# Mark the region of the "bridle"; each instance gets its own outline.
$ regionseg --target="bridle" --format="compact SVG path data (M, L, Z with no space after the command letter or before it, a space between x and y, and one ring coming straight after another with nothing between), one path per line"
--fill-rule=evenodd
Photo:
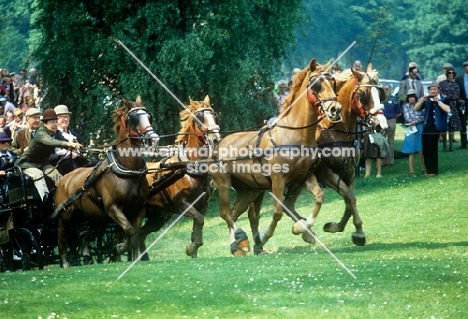
M195 132L195 136L196 136L200 145L207 145L207 138L209 133L219 133L220 129L218 124L206 126L204 123L204 119L206 114L212 115L216 119L218 114L208 107L204 107L199 109L194 112L194 117L190 123L192 132ZM195 131L195 126L198 128L199 132ZM200 103L206 104L204 102L200 101Z
M307 77L308 77L307 92L307 99L309 103L313 106L317 115L322 118L326 116L329 121L333 123L341 122L341 119L336 120L332 120L329 115L324 108L324 102L337 101L336 93L334 97L326 98L320 98L319 93L322 88L322 83L318 80L320 76L323 78L324 73L320 75L312 76L309 70ZM330 76L326 79L335 81L333 87L333 92L336 92L336 82L334 78Z
M369 97L366 91L369 87L371 90L374 86L378 90L381 88L376 84L359 84L355 77L355 87L352 93L352 100L351 105L352 109L357 108L359 114L359 118L363 119L366 124L368 125L372 124L372 116L383 113L382 111L378 111L373 113L365 109L363 105L367 105L369 102ZM366 76L370 79L370 77L366 72ZM379 95L380 97L380 90ZM361 89L364 88L364 90Z
M121 117L122 124L125 129L126 127L127 133L127 137L133 140L139 140L145 146L146 141L152 137L147 137L148 133L155 131L151 125L152 115L148 113L145 107L139 106L134 102L134 106L126 113L126 115ZM149 124L140 131L137 127L140 122L140 116L148 116Z

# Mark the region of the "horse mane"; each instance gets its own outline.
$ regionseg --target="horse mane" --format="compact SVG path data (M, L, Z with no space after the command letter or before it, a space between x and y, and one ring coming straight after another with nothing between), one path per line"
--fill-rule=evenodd
M192 101L190 98L190 103L187 107L187 108L179 112L180 120L181 121L180 125L180 129L176 138L175 143L180 143L187 142L188 140L188 136L194 128L190 126L192 114L196 111L196 103L198 102Z
M281 113L286 109L296 100L298 96L304 80L308 72L308 68L304 68L304 69L294 75L293 82L290 94L286 97L282 106L280 110L278 111Z

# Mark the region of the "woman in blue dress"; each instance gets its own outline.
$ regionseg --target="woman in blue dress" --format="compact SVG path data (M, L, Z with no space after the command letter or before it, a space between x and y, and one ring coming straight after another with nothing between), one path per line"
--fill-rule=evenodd
M406 103L403 105L403 109L404 117L406 122L405 125L409 128L413 129L412 133L408 132L405 136L402 152L409 155L409 168L410 176L415 177L414 168L415 155L419 152L421 170L424 175L425 171L424 158L422 152L422 134L424 127L424 110L416 111L415 112L414 107L417 101L416 91L410 88L407 93Z

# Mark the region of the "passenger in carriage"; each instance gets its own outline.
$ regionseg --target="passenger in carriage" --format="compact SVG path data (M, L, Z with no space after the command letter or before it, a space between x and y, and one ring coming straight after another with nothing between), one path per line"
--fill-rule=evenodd
M10 151L14 152L18 156L19 156L28 149L29 144L34 135L34 134L40 125L40 118L41 112L36 108L31 108L26 111L26 124L24 129L15 132L13 136L13 140L10 146Z
M56 148L55 153L49 159L50 163L54 165L58 164L58 169L61 174L65 174L70 172L76 168L84 166L88 164L88 159L75 150L71 152L71 160L63 160L70 157L70 151L66 149L60 148ZM54 108L54 110L58 118L58 129L66 139L70 142L76 142L81 143L80 139L77 133L69 130L69 126L71 118L72 113L68 109L67 105L59 105Z
M14 164L22 168L24 173L28 175L32 178L41 198L46 201L48 197L49 190L44 178L44 174L51 178L56 187L61 176L57 169L49 163L49 159L50 155L55 154L55 147L79 149L83 147L80 143L70 142L58 131L57 116L53 109L48 109L44 111L42 119L43 125L38 129L26 150Z
M13 166L16 156L13 152L9 151L8 149L12 140L11 137L11 133L8 127L4 128L0 128L0 204L4 203L4 199L6 196L7 191L6 174L6 169L10 168Z
M12 159L16 158L16 155L12 152L8 150L9 147L12 140L11 137L11 133L8 127L4 128L0 128L0 159L9 158L7 159ZM10 161L0 160L0 178L3 178L6 174L5 170L8 168L13 166L14 165L8 163L12 161Z

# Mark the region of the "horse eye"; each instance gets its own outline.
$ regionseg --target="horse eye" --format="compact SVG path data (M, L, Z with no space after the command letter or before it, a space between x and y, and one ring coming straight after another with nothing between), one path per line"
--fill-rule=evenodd
M129 120L132 125L132 126L136 127L139 123L139 114L136 112L132 113L129 117Z
M322 88L322 86L320 80L315 79L311 82L313 83L312 88L314 92L320 92Z
M202 123L204 123L204 113L202 112L200 112L196 114L196 118Z
M359 98L362 104L367 105L368 105L369 101L369 98L367 93L366 92L362 92L359 94Z

